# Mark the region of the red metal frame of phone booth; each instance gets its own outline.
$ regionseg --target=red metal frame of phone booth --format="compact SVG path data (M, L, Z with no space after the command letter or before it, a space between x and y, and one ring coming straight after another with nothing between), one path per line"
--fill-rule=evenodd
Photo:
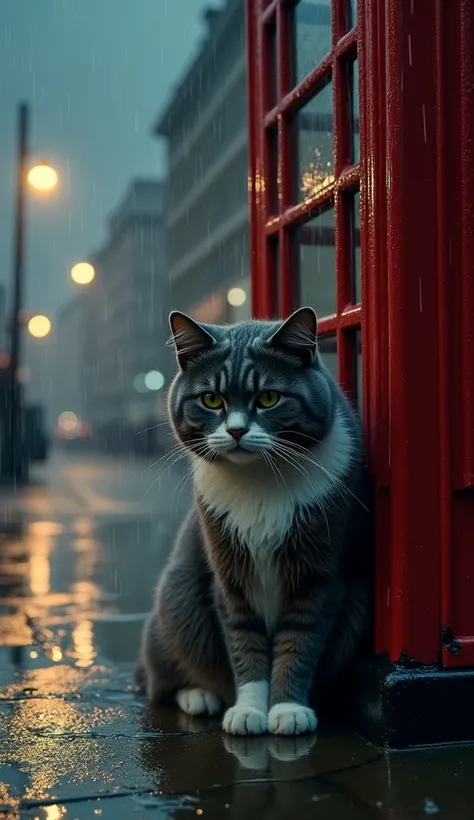
M350 198L346 195L359 190L360 166L350 164L350 127L348 85L345 81L347 66L357 58L358 25L348 30L345 0L335 0L332 9L332 48L326 59L295 87L292 82L292 59L291 15L296 4L293 0L252 0L247 3L249 70L250 175L253 272L252 280L253 314L257 316L287 315L296 305L297 298L293 270L291 233L325 208L334 205L337 284L337 312L333 315L320 317L319 336L337 334L340 380L349 394L355 394L354 333L363 324L363 304L352 304L352 267L350 259ZM335 183L298 204L294 204L294 186L292 156L292 121L295 115L317 92L328 77L332 79L334 98ZM278 189L275 196L276 181L273 172L273 135L278 132ZM273 74L276 70L277 100L272 99ZM278 198L280 214L275 215L273 205Z
M356 25L348 27L350 0L332 0L332 45L329 52L296 87L292 79L293 51L292 15L298 0L247 0L253 313L257 316L286 315L298 305L292 231L330 204L335 206L337 312L319 319L320 336L336 334L340 384L354 398L354 330L362 329L363 413L369 468L375 480L376 550L374 649L396 664L441 671L474 665L474 271L474 10L471 0L432 0L358 0ZM301 203L295 204L291 121L297 111L316 94L330 74L333 86L334 182ZM348 195L361 189L361 304L352 303ZM360 164L350 165L347 67L357 56L359 67ZM277 132L278 162L274 157Z

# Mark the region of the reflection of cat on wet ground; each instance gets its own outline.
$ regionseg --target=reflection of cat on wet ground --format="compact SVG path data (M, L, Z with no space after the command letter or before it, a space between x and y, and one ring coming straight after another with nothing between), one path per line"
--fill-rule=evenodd
M318 754L317 734L290 737L274 736L245 737L223 736L214 730L220 726L215 719L199 720L178 712L176 721L173 726L174 712L170 716L169 723L163 724L163 710L146 710L143 717L142 730L147 733L154 731L164 734L155 739L139 739L141 765L153 775L150 785L158 791L157 808L162 801L165 806L169 795L184 795L186 807L203 810L203 817L219 820L223 819L259 817L259 820L314 816L315 796L328 794L327 785L318 783L317 772L328 768L324 753ZM174 734L170 739L166 735L166 729ZM183 733L180 737L176 737L177 730Z
M181 449L191 455L196 502L182 527L158 587L155 605L145 628L140 673L151 700L173 698L186 714L213 714L228 706L222 726L230 734L299 734L316 729L317 720L313 707L327 687L342 676L358 649L367 627L369 600L368 578L370 529L361 432L358 419L317 353L315 313L306 307L283 322L252 321L227 327L203 326L176 312L170 318L179 366L169 397L170 418Z

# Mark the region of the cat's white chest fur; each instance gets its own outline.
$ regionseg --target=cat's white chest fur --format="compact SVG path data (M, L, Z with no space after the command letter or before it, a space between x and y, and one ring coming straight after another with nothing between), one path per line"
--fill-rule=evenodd
M196 460L194 470L194 480L197 491L208 511L219 515L226 514L226 529L246 546L255 560L257 570L267 564L271 555L284 541L291 528L296 511L320 503L336 486L347 469L353 450L352 437L341 414L336 413L332 428L320 446L306 457L298 458L298 470L283 460L279 462L280 476L264 461L238 465L228 462L218 463Z

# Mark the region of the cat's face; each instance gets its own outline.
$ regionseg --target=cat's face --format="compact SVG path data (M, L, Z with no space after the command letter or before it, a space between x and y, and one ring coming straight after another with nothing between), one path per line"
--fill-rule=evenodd
M316 317L312 309L302 308L284 322L251 321L229 326L200 325L182 313L171 313L170 321L179 367L179 371L171 387L169 401L170 418L176 434L182 444L196 455L209 460L226 460L239 465L266 458L268 453L286 460L289 447L309 449L324 437L332 417L332 401L326 373L319 360L316 349Z

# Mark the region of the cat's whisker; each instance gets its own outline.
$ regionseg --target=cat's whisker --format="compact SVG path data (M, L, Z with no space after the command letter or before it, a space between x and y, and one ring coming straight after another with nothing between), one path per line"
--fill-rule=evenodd
M273 458L271 454L269 454L270 459L273 464L274 467L281 479L285 487L287 492L290 499L290 501L292 497L287 483L283 474L279 466Z
M188 456L187 450L183 450L171 463L167 464L156 477L148 489L145 493L145 497L150 493L152 489L155 485L163 476L168 470L174 466L180 461ZM200 445L203 446L208 446L206 445Z
M305 479L310 480L309 472L305 468L298 464L296 458L295 454L289 452L285 452L284 450L279 448L275 448L274 452L279 456L291 466L303 475ZM309 481L310 485L314 491L314 486Z
M317 504L324 516L328 532L328 535L330 535L328 522L326 512L320 501L318 502L316 490L309 477L309 473L298 463L298 455L300 458L305 457L300 453L296 453L289 448L276 448L276 452L283 458L283 452L288 457L293 458L292 465L293 467L301 472L304 476L313 490L315 499ZM340 490L336 485L336 489L340 492ZM319 463L314 466L320 467Z
M179 487L181 487L178 496L176 500L176 504L178 505L181 495L187 484L189 480L193 475L193 469L192 464L185 473L174 489L171 495L170 500L170 505Z
M298 450L298 454L303 458L312 463L324 472L333 483L335 487L343 497L343 492L347 493L356 501L368 512L366 505L344 484L343 480L335 476L326 469L314 453L314 452L298 444L291 442L293 443L286 443L286 447L289 449ZM281 443L280 438L277 442ZM311 456L307 455L311 452Z
M143 429L139 430L134 433L135 436L142 434L166 425L170 427L170 422L168 421L164 421Z
M270 467L275 478L275 479L277 486L279 486L278 477L272 460L271 455L266 451L261 449L261 453L265 461Z
M181 442L178 442L166 453L158 459L148 466L140 473L140 477L142 477L149 471L155 467L161 462L173 457L175 455L183 450L183 446ZM197 443L202 442L202 437L197 438L189 440L188 444L193 445Z
M141 472L139 476L140 478L156 466L161 462L166 459L182 450L182 445L179 443L173 446L169 451L149 465Z
M319 461L309 457L306 453L298 452L294 448L289 446L290 447L280 448L280 456L284 451L287 455L291 455L296 458L304 459L320 469L325 473L332 482L334 487L341 495L343 498L342 490L345 489L349 492L347 488L343 484L342 488L338 485L338 481L336 477L331 475L324 467Z
M284 428L278 432L278 435L281 435L285 433L295 434L305 438L307 438L313 441L317 444L321 444L323 440L297 430L288 429ZM286 443L292 443L287 441L284 439L278 439L283 441Z
M320 509L323 514L325 519L328 532L328 536L330 537L329 525L326 513L324 507L321 502L317 498L317 493L313 483L311 482L310 477L308 471L296 462L296 460L292 460L293 456L292 454L288 453L283 454L277 450L277 454L299 472L301 473L312 489L315 497L317 505Z

